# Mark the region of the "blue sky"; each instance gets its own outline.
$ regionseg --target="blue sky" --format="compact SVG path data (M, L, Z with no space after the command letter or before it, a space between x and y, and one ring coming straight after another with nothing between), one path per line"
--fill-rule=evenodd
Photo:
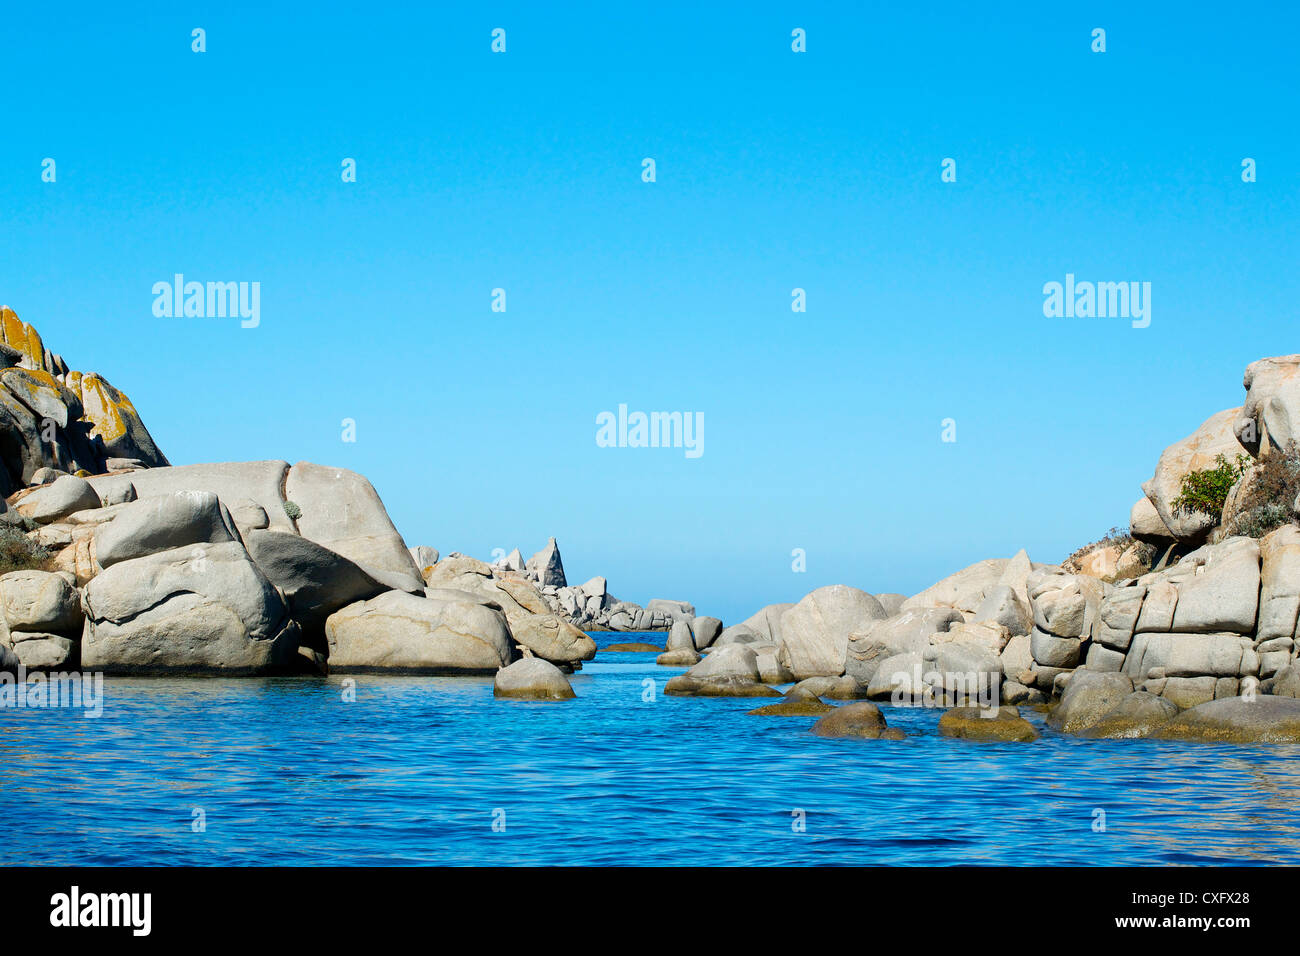
M696 5L383 5L140 4L8 9L3 37L0 295L76 368L100 371L130 395L174 463L275 457L351 467L371 477L408 542L489 557L494 548L535 550L557 535L571 581L600 572L623 599L684 598L730 621L830 582L911 593L970 562L1027 548L1035 560L1054 561L1126 519L1162 448L1242 398L1241 373L1253 358L1299 351L1295 8L1260 4L1240 13L1194 4L1005 4L983 8L751 3ZM1070 272L1082 279L1152 282L1152 321L1044 318L1042 286ZM156 319L150 287L180 271L193 280L261 282L261 326L220 318ZM704 413L706 452L597 447L595 417L618 407ZM807 313L790 312L792 288L807 289ZM190 52L192 28L207 30L207 53ZM494 27L507 29L507 53L489 51ZM939 181L944 157L957 159L957 183ZM806 29L808 53L790 52L793 28ZM1241 182L1242 158L1257 160L1258 182ZM358 182L341 182L343 158L357 159ZM657 182L641 182L642 158L656 158ZM1093 28L1107 30L1107 52L1090 52ZM57 160L57 182L41 182L43 158ZM942 419L956 419L957 442L941 442ZM507 290L506 314L489 309L496 287ZM342 442L342 419L357 420L357 442ZM792 549L806 550L807 572L791 571Z

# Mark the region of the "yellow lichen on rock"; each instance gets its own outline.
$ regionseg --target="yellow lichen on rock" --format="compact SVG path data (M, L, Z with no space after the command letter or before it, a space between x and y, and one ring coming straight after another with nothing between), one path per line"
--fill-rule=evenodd
M82 403L84 419L92 424L92 434L103 438L106 443L116 440L127 432L127 424L123 414L123 409L136 412L128 399L96 374L78 376L80 389L76 391Z
M126 459L154 468L169 464L154 442L131 400L98 374L71 371L61 357L47 349L40 334L9 308L0 306L0 422L21 446L21 465L16 462L7 475L0 473L0 488L21 487L41 466L97 474L112 459ZM46 435L46 421L52 421L59 427L55 440Z
M30 324L24 323L27 336L27 343L25 351L31 360L34 367L50 372L55 371L48 367L44 345L39 333Z
M3 337L4 343L23 354L28 362L32 362L31 345L27 327L9 307L2 307L0 311L0 333ZM39 367L43 365L43 361L32 363Z
M21 353L24 358L24 364L32 368L53 372L46 360L45 347L39 333L31 326L20 319L13 310L6 306L0 308L0 336L7 345Z

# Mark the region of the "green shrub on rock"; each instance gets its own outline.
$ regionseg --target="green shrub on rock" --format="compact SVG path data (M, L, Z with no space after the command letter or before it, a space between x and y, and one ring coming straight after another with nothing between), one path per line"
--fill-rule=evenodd
M53 556L52 552L39 544L18 528L10 525L0 525L0 575L22 570L44 570Z
M1204 514L1218 521L1222 514L1224 505L1232 488L1252 464L1252 460L1248 455L1240 454L1232 461L1221 453L1212 468L1188 472L1181 480L1180 493L1172 502L1175 512L1181 514Z

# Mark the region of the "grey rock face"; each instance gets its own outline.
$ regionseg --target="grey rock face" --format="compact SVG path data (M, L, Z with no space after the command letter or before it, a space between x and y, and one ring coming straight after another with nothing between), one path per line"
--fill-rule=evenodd
M964 617L961 612L950 607L908 609L884 620L868 623L863 629L850 634L846 647L845 673L864 683L869 684L880 662L888 657L907 652L922 655L935 634L946 633L951 627L963 623Z
M950 576L903 602L901 610L919 609L940 606L955 607L963 597L973 594L978 595L1000 581L1009 564L1008 559L990 559L973 564Z
M43 524L55 522L76 512L101 507L101 502L93 487L85 480L72 475L64 475L48 485L43 486L30 493L17 503L16 510L22 516Z
M78 645L76 641L61 635L41 633L28 633L14 632L11 636L13 641L12 652L19 662L29 671L46 671L77 667Z
M569 700L576 697L569 680L555 665L539 658L534 657L519 660L499 670L494 678L494 696L500 698L510 698L547 701Z
M1245 371L1243 383L1247 391L1245 402L1233 421L1232 430L1237 441L1255 457L1262 458L1300 439L1300 354L1264 358L1250 364Z
M671 627L666 644L666 650L671 651L685 649L696 649L694 637L689 624L685 621L675 621Z
M1060 703L1048 718L1049 725L1064 732L1076 734L1086 730L1113 710L1133 692L1133 682L1126 675L1079 670L1070 678Z
M984 599L976 609L973 619L975 623L992 622L1006 627L1012 636L1029 635L1033 623L1029 610L1021 601L1012 587L1004 584L996 584L986 592Z
M567 586L562 562L556 539L551 536L546 546L531 557L526 563L526 569L536 572L539 583L545 586L551 586L562 587Z
M245 539L252 559L273 585L285 595L293 618L299 623L309 644L323 651L323 635L325 624L330 615L348 605L376 597L388 590L353 562L314 542L289 532L268 529L248 532Z
M87 616L81 651L83 667L108 673L260 673L290 664L301 636L279 594L252 561L242 543L199 544L118 562L93 579L83 592Z
M415 564L422 577L427 577L427 573L439 562L440 554L436 549L426 546L419 546L408 549Z
M720 635L723 629L721 620L715 617L701 616L693 620L691 627L696 650L702 651L712 645Z
M269 527L291 531L297 530L285 511L285 502L282 491L289 469L288 463L283 461L213 463L157 468L130 474L130 480L140 499L184 492L212 492L225 504L251 502L262 508L269 520ZM116 476L100 476L87 479L98 492L122 480Z
M108 568L120 562L159 552L192 545L225 543L240 540L233 521L212 492L183 491L140 500L124 505L109 523L99 526L94 534L96 558L101 567Z
M478 604L435 600L391 590L374 599L353 604L331 615L325 624L331 671L388 671L443 674L491 674L510 663L513 653L509 629L503 614Z
M51 632L62 635L80 635L83 619L79 594L64 575L34 570L11 572L0 577L0 612L8 629L16 631Z
M518 644L531 650L537 657L553 663L572 665L594 658L597 652L597 645L589 636L559 616L550 614L529 614L508 617L511 635Z
M744 645L729 645L714 650L686 673L688 677L702 681L716 680L722 678L736 678L758 682L760 676L755 651Z
M285 483L285 497L301 509L301 516L296 519L297 531L303 536L354 562L372 577L394 589L421 593L425 582L372 485L362 476L350 471L300 462L291 468Z
M833 585L813 591L792 608L782 614L780 621L781 662L796 680L817 676L837 676L844 673L850 635L874 621L885 620L886 613L874 596L858 589L842 585Z
M1196 541L1202 539L1214 524L1216 519L1200 513L1178 513L1173 504L1180 493L1182 478L1190 472L1213 467L1218 454L1224 454L1230 461L1243 450L1234 433L1234 423L1242 409L1235 408L1219 412L1207 420L1188 437L1168 447L1161 455L1152 478L1142 485L1142 490L1155 508L1161 521L1173 536L1182 541Z

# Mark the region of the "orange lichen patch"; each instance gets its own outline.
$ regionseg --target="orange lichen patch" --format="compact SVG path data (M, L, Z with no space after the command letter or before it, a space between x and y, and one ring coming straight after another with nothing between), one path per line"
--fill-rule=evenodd
M33 364L39 368L49 371L45 359L45 350L43 342L38 332L30 324L25 324L28 344L26 350L27 354L32 358Z
M36 368L44 370L48 368L45 358L45 351L42 339L33 327L22 321L9 307L2 307L0 311L0 334L5 344L23 353L28 363Z
M0 331L6 344L26 354L29 347L28 338L24 324L12 310L6 307L0 313Z
M124 396L97 375L90 374L79 377L79 394L83 407L83 418L93 424L92 433L98 435L106 442L112 442L127 433L127 424L122 413L122 408L135 413L134 408ZM69 375L69 388L73 378Z

